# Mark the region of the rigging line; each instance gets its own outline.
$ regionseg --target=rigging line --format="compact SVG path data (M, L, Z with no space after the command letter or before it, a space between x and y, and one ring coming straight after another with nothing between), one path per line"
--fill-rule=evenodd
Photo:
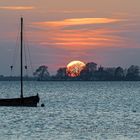
M24 26L24 37L25 41L23 42L26 42L26 48L25 46L27 53L27 58L29 59L28 64L31 68L31 73L33 77L34 70L33 67L33 63L32 62L30 50L29 46L28 35L27 36L28 31L27 33L26 30L29 31L25 28L28 26ZM34 90L35 88L34 92L39 91L38 90L35 82ZM39 92L37 92L37 93L38 93Z
M26 48L26 44L25 43L26 41L25 28L24 26L24 33L23 31L24 37L24 41L23 42L24 44L23 45L24 53L25 65L24 67L26 71L26 75L28 78L28 66L27 61Z
M19 37L19 31L18 29L16 40L16 46L15 46L13 55L12 59L11 72L11 77L13 73L14 75L14 73L13 69L16 64L18 55L17 56L19 49L18 45L19 47L19 41L18 43ZM19 27L18 26L18 28L19 28Z
M24 52L26 67L25 65L26 74L28 77L28 72L29 72L27 67L28 63L27 58L28 54L27 56L27 46L26 48L27 44L26 33L25 29L26 30L24 26L24 41L25 39L24 44L25 42L24 47Z
M23 46L24 52L24 53L25 64L26 76L28 76L28 71L27 64L28 66L27 61L26 51L25 42Z
M32 76L34 72L33 67L31 56L28 42L26 34L26 31L23 33L25 33L25 37L27 49L29 60L29 65L31 66L31 70ZM26 29L25 27L24 30L26 30Z
M32 76L34 72L33 65L30 52L29 46L27 45L28 52L29 58L29 60L31 68Z

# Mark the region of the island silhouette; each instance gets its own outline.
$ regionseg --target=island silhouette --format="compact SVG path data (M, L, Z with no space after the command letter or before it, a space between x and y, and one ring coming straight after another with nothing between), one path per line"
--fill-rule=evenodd
M67 71L67 67L59 67L55 75L51 75L48 69L48 66L44 65L39 66L35 71L33 74L33 76L25 76L24 75L23 80L28 81L140 81L140 77L139 72L140 71L139 66L135 65L131 65L127 70L125 67L125 69L119 66L117 67L105 67L99 66L94 62L90 62L86 63L84 68L80 71L79 75L75 76L76 77L70 76L70 75ZM8 80L16 81L20 80L20 77L16 76L8 76L0 75L0 81L10 81Z

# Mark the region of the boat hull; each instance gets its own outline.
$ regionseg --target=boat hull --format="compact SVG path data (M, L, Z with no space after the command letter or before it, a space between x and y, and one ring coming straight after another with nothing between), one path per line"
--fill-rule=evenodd
M38 93L36 96L32 96L28 97L18 98L4 99L0 99L0 106L13 106L28 107L37 107L37 103L39 103L39 98Z

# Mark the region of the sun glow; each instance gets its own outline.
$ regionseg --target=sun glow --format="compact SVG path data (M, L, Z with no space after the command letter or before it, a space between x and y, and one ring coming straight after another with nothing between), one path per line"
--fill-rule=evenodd
M85 68L85 63L80 61L74 61L70 62L67 66L67 75L71 77L75 77L79 76L81 71Z

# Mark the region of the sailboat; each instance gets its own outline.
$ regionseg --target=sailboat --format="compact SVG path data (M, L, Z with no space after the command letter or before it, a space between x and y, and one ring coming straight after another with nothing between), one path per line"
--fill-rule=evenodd
M0 99L0 106L18 106L25 107L23 106L28 107L37 107L37 102L38 104L40 99L38 94L34 96L24 97L23 94L23 17L21 17L21 24L20 39L20 86L21 90L20 97L18 98Z

